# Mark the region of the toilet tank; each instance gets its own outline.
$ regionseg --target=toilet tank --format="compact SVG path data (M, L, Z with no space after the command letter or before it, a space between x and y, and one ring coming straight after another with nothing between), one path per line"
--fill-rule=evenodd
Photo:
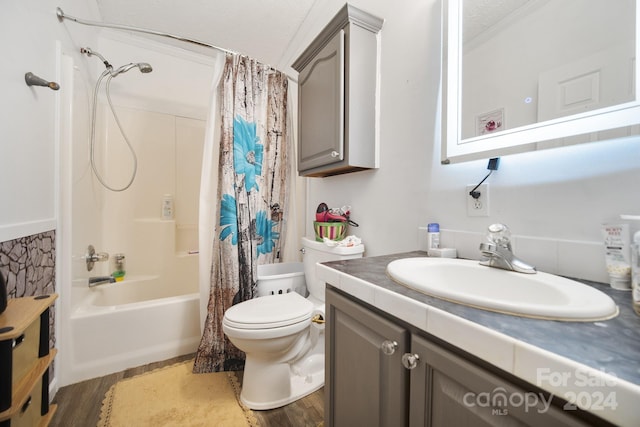
M365 248L362 244L356 246L348 247L338 246L334 247L330 247L323 243L304 237L302 239L304 272L307 288L309 295L321 301L325 300L324 292L325 288L324 282L318 279L316 273L316 263L321 263L331 261L345 260L357 258L361 258Z

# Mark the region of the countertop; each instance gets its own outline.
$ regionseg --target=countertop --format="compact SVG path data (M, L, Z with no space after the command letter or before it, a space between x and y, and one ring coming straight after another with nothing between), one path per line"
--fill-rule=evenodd
M609 295L619 307L619 315L612 319L594 322L567 322L525 318L478 309L429 296L396 283L386 273L387 264L396 259L427 256L423 251L405 253L318 264L318 277L327 283L408 323L488 362L495 366L616 424L624 426L640 426L640 318L632 309L630 292L615 290L608 285L579 280Z

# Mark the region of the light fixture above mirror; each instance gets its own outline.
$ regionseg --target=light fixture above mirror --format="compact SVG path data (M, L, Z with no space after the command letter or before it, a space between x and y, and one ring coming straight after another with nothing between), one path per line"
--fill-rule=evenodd
M442 143L442 160L444 164L580 143L607 140L640 134L640 106L636 94L638 71L635 64L639 45L637 31L638 13L635 0L566 0L560 1L542 0L482 1L482 7L472 0L443 0ZM508 4L518 8L507 9Z

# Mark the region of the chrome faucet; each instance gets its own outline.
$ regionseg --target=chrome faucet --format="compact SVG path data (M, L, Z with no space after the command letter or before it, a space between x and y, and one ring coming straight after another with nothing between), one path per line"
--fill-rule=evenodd
M88 286L91 287L110 283L114 283L116 281L114 277L110 276L98 276L94 277L90 277L88 280Z
M529 265L517 258L513 253L510 241L511 233L509 229L506 225L498 223L489 225L487 235L488 243L481 243L479 248L485 258L479 262L482 265L523 273L532 274L536 273L535 267Z

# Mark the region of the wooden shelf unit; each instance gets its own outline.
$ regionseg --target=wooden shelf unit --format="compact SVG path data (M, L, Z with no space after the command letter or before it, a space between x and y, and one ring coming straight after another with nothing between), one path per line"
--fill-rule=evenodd
M49 378L48 371L57 353L56 349L49 349L49 309L57 298L57 294L10 299L6 309L0 316L0 427L27 425L47 426L52 418L57 406L49 404ZM40 405L31 405L32 399Z

